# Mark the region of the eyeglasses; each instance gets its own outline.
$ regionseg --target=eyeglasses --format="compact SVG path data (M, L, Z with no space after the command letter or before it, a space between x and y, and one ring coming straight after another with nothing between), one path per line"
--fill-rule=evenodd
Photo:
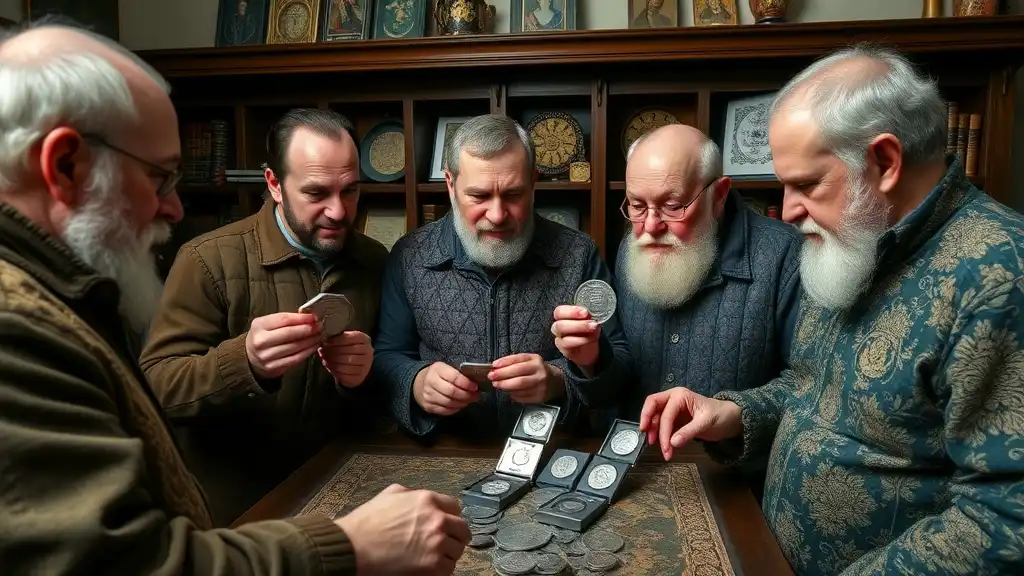
M671 200L665 204L656 207L659 219L663 222L679 222L685 217L686 209L690 207L701 195L704 191L708 189L720 179L715 178L701 189L690 201L685 204L681 204ZM634 223L643 223L647 221L649 207L646 203L641 205L635 205L629 202L629 198L627 196L620 207L620 211L625 218Z
M176 187L183 177L183 174L180 168L170 170L135 155L108 142L104 137L94 134L82 134L83 138L87 140L95 143L134 160L160 174L163 179L157 190L156 195L161 198L166 196L176 189Z

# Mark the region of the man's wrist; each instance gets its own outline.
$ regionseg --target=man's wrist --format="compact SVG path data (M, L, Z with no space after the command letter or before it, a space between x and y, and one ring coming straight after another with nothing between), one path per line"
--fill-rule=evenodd
M722 431L722 439L727 440L743 436L742 409L739 405L732 401L724 400L722 410L723 408L724 415L721 421L723 426Z

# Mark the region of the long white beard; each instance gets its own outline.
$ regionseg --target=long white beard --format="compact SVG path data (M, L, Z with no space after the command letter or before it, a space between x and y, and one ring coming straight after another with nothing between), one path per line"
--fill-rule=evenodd
M646 232L639 238L631 234L627 242L625 277L629 289L650 306L661 309L670 309L678 307L687 301L700 289L717 259L718 225L717 220L711 219L705 231L691 243L684 243L669 231L656 238ZM643 248L651 243L667 244L671 247L668 251L648 252Z
M171 233L169 224L162 221L153 222L137 237L134 232L135 227L128 218L116 160L105 154L100 154L86 189L86 202L68 218L64 231L64 239L74 254L100 274L113 279L120 288L119 310L129 326L139 337L144 337L159 307L163 284L158 274L152 248L169 240Z
M828 232L808 216L799 225L800 232L819 234L822 242L804 240L801 256L801 278L802 286L813 300L823 307L835 310L846 309L852 306L871 281L875 270L879 240L887 228L888 207L882 202L874 198L861 179L855 178L851 184L853 202L845 209L837 233Z
M521 232L510 240L504 240L493 238L481 238L477 232L494 230L486 220L481 220L477 225L475 230L468 227L463 219L457 202L451 197L452 213L455 230L467 254L472 261L486 268L499 269L509 268L520 261L528 248L533 236L535 224L532 206L528 212L528 219Z

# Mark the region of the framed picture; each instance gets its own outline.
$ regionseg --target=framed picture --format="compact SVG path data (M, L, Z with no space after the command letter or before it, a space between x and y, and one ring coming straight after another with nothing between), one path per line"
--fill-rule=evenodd
M266 37L267 11L267 0L220 0L218 15L216 47L228 46L263 44Z
M629 0L628 6L629 12L629 28L633 29L640 28L654 28L677 27L679 22L678 15L678 0Z
M91 0L87 2L82 0L25 0L25 13L27 21L34 21L46 15L61 15L71 19L78 24L114 40L119 42L119 13L118 0Z
M270 0L267 44L310 43L316 42L318 17L320 10L320 0Z
M576 0L511 0L511 21L510 26L511 32L551 31L576 30Z
M426 23L427 7L427 0L375 0L376 4L374 11L374 38L412 38L423 37Z
M738 12L736 4L736 0L693 0L693 20L695 26L722 25L734 25L738 24Z
M723 169L724 175L740 179L745 178L774 178L774 166L768 140L768 130L769 110L776 93L769 93L760 95L735 99L728 102L723 135Z
M456 132L461 125L472 118L470 115L465 117L445 117L439 118L437 128L430 174L429 179L433 181L441 181L445 180L444 153Z
M324 0L321 38L326 42L350 40L362 40L370 38L370 25L372 18L374 0Z

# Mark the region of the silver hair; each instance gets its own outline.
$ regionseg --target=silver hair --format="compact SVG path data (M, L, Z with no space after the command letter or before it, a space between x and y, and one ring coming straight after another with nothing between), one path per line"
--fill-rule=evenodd
M514 120L504 115L487 114L475 117L462 124L453 136L450 144L444 151L444 165L451 172L453 179L458 177L461 152L465 151L475 158L490 159L517 141L526 151L529 172L532 176L535 168L535 153L532 141L526 131Z
M898 138L903 148L903 159L909 166L941 161L945 154L947 130L947 109L935 82L919 72L906 57L890 49L863 44L836 52L819 60L798 74L777 93L770 110L772 116L793 103L809 110L817 124L827 148L852 171L861 172L865 169L867 149L871 141L880 134L890 133ZM859 73L832 73L832 67L858 57L869 59L878 65L880 72L867 69ZM794 98L794 92L807 87L803 95Z
M127 81L123 74L105 58L89 52L67 52L35 57L0 58L0 190L8 190L18 185L28 169L29 155L32 148L46 133L61 125L67 125L83 133L108 134L140 119ZM46 18L38 21L29 30L44 28L66 28L89 37L105 45L141 68L165 93L170 94L170 86L156 70L119 44L98 34L67 24L67 20ZM13 41L26 29L3 37L0 44Z
M722 177L723 173L723 163L720 149L716 143L711 139L705 136L702 140L700 151L699 178L702 184L706 184L712 180ZM652 131L642 135L633 142L629 147L627 151L626 158L628 162L638 145L648 137Z

